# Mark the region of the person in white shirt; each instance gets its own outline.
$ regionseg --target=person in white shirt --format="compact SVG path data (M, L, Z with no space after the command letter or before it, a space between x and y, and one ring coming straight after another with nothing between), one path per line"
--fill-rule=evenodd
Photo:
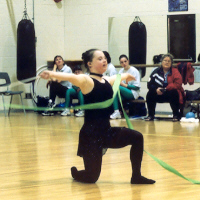
M107 51L103 51L103 52L106 57L108 65L107 63L107 70L102 74L105 76L111 76L117 74L117 71L115 67L111 62L111 58L108 52Z
M60 81L54 78L52 78L52 79L48 81L46 86L47 88L50 86L49 94L49 98L48 109L41 114L44 116L49 116L54 115L54 113L50 111L56 106L55 102L56 96L60 97L61 98L65 98L66 94L66 91L71 88L72 88L72 84L68 81ZM59 55L58 55L54 57L54 64L53 71L55 72L72 73L72 71L70 67L65 64L63 58Z
M119 74L128 73L134 76L136 80L128 81L130 82L122 81L120 84L120 95L121 93L122 100L133 100L138 98L139 97L140 87L141 87L140 82L140 74L138 70L134 67L129 65L129 60L127 56L123 54L119 58L120 64L123 68L119 71ZM119 111L119 103L117 95L113 103L114 111L114 113L109 117L112 119L120 119L121 117L121 115Z

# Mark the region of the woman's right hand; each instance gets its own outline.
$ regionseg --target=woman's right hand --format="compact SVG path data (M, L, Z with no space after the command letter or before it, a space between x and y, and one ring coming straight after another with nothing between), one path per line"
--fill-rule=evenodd
M160 87L159 88L158 87L156 91L158 95L162 95L163 93L163 91L162 93L160 89L164 89Z
M51 71L44 71L40 73L39 76L44 79L49 79L50 77Z

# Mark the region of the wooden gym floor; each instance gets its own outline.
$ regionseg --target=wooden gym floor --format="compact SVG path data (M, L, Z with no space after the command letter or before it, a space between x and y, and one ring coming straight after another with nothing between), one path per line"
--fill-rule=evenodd
M10 117L5 117L1 112L0 120L0 200L62 200L66 199L89 200L121 199L130 200L178 200L189 199L193 200L200 199L199 195L200 185L193 184L171 173L163 168L144 152L142 167L142 175L157 180L154 185L130 185L131 171L129 156L130 146L120 149L109 149L103 158L103 162L101 176L96 184L85 184L74 181L71 177L70 168L75 165L79 169L83 168L82 158L76 156L78 141L78 134L83 122L83 118L77 118L73 116L67 117L62 117L59 115L49 117L45 117L33 112L28 112L25 117L23 113L11 112ZM162 121L146 122L143 120L131 120L135 129L143 133L145 143L144 147L146 151L152 154L172 166L186 177L200 181L200 134L199 123L174 123L170 121ZM112 126L125 126L125 119L111 121Z

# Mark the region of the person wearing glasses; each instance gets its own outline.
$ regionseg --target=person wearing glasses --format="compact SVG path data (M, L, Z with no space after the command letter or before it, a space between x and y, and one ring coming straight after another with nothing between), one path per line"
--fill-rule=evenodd
M173 61L173 56L170 54L164 54L161 59L161 67L156 68L151 74L149 79L147 83L147 87L149 90L146 96L147 105L148 111L148 117L144 120L149 121L153 121L155 115L156 103L160 103L169 102L173 113L173 122L178 122L181 116L179 111L182 104L183 104L183 100L184 90L182 87L182 77L177 68L172 67Z

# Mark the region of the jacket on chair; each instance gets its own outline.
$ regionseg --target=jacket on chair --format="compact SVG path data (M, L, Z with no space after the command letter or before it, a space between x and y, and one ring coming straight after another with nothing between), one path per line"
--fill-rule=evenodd
M177 65L177 67L182 77L183 83L185 86L188 82L189 84L190 85L194 84L194 73L195 69L193 67L190 62L179 62Z

